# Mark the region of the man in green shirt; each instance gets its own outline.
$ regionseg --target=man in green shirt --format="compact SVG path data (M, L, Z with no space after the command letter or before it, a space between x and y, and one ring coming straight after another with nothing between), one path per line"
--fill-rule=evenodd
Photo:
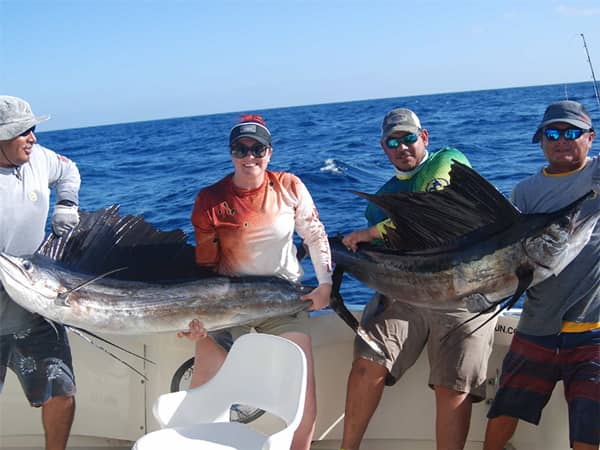
M423 349L427 345L430 364L429 386L434 389L436 401L436 437L438 449L457 450L464 447L469 428L472 403L485 399L485 383L487 375L487 361L492 349L495 321L491 321L473 334L468 335L489 317L489 313L456 330L456 339L442 339L450 329L473 316L465 308L447 312L409 305L377 293L367 306L363 315L363 325L369 333L386 347L388 358L383 358L375 353L359 339L355 340L355 358L348 381L343 440L342 447L346 450L357 450L386 385L393 385L417 360ZM419 119L413 111L403 108L390 111L383 120L381 144L396 173L377 193L422 192L441 190L450 183L450 171L453 160L469 165L467 158L456 148L446 147L429 154L427 147L429 140L428 131L422 127ZM343 238L343 243L355 252L359 243L383 239L390 221L374 204L369 203L366 212L369 227L352 232Z

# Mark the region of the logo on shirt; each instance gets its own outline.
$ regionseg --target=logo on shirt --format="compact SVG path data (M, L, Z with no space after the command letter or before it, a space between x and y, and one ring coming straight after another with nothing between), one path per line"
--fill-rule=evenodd
M225 215L232 216L236 213L234 208L230 208L227 202L225 201L220 204L220 206L217 210L217 215L221 216Z
M38 198L38 196L36 192L35 191L31 191L28 193L28 197L31 202L37 202Z
M425 187L425 191L427 192L431 192L438 191L442 190L450 184L448 179L442 178L435 178L431 180L430 180Z

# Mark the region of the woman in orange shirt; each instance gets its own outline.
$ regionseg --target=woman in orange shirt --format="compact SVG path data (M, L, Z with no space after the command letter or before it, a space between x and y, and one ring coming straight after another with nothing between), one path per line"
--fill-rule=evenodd
M309 192L299 178L289 172L275 172L266 170L272 154L271 135L262 117L257 115L245 115L240 122L232 128L229 140L234 172L213 185L201 190L197 195L192 215L196 245L196 263L217 273L230 276L253 275L276 275L291 281L300 281L303 271L296 254L293 236L296 231L307 245L319 286L299 299L304 301L313 300L312 310L317 310L328 306L331 292L331 257L327 236ZM235 334L254 328L258 331L282 336L298 344L306 354L309 374L303 420L295 434L292 445L293 450L308 450L314 433L316 414L315 380L310 336L303 331L299 315L264 320L235 330ZM178 334L196 340L195 359L203 364L195 364L191 387L201 385L213 377L224 361L226 352L206 331L200 322L194 320L190 325L190 331Z

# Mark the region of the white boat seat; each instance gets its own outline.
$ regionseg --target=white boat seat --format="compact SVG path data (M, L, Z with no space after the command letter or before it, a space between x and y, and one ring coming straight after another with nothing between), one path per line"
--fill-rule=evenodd
M307 378L306 358L299 346L284 338L265 334L251 333L242 336L235 341L222 367L209 382L196 388L163 395L158 398L154 405L153 412L162 429L145 435L134 444L133 450L162 450L166 449L189 450L286 450L290 448L293 435L301 420L304 408ZM283 429L267 436L245 424L229 421L229 410L233 404L242 404L262 409L282 419L285 425Z
M252 429L246 425L235 422L222 423L200 424L180 427L166 428L149 434L138 440L134 449L186 449L221 450L262 449L269 437Z

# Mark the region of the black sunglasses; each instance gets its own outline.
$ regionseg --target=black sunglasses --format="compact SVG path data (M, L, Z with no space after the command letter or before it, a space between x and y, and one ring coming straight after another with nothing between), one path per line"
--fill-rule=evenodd
M239 143L232 145L230 151L232 156L239 159L246 157L249 153L256 158L263 158L266 154L268 147L262 144L258 143L251 146L247 146L243 144Z
M19 137L23 137L27 136L35 131L36 126L34 126L19 134Z

